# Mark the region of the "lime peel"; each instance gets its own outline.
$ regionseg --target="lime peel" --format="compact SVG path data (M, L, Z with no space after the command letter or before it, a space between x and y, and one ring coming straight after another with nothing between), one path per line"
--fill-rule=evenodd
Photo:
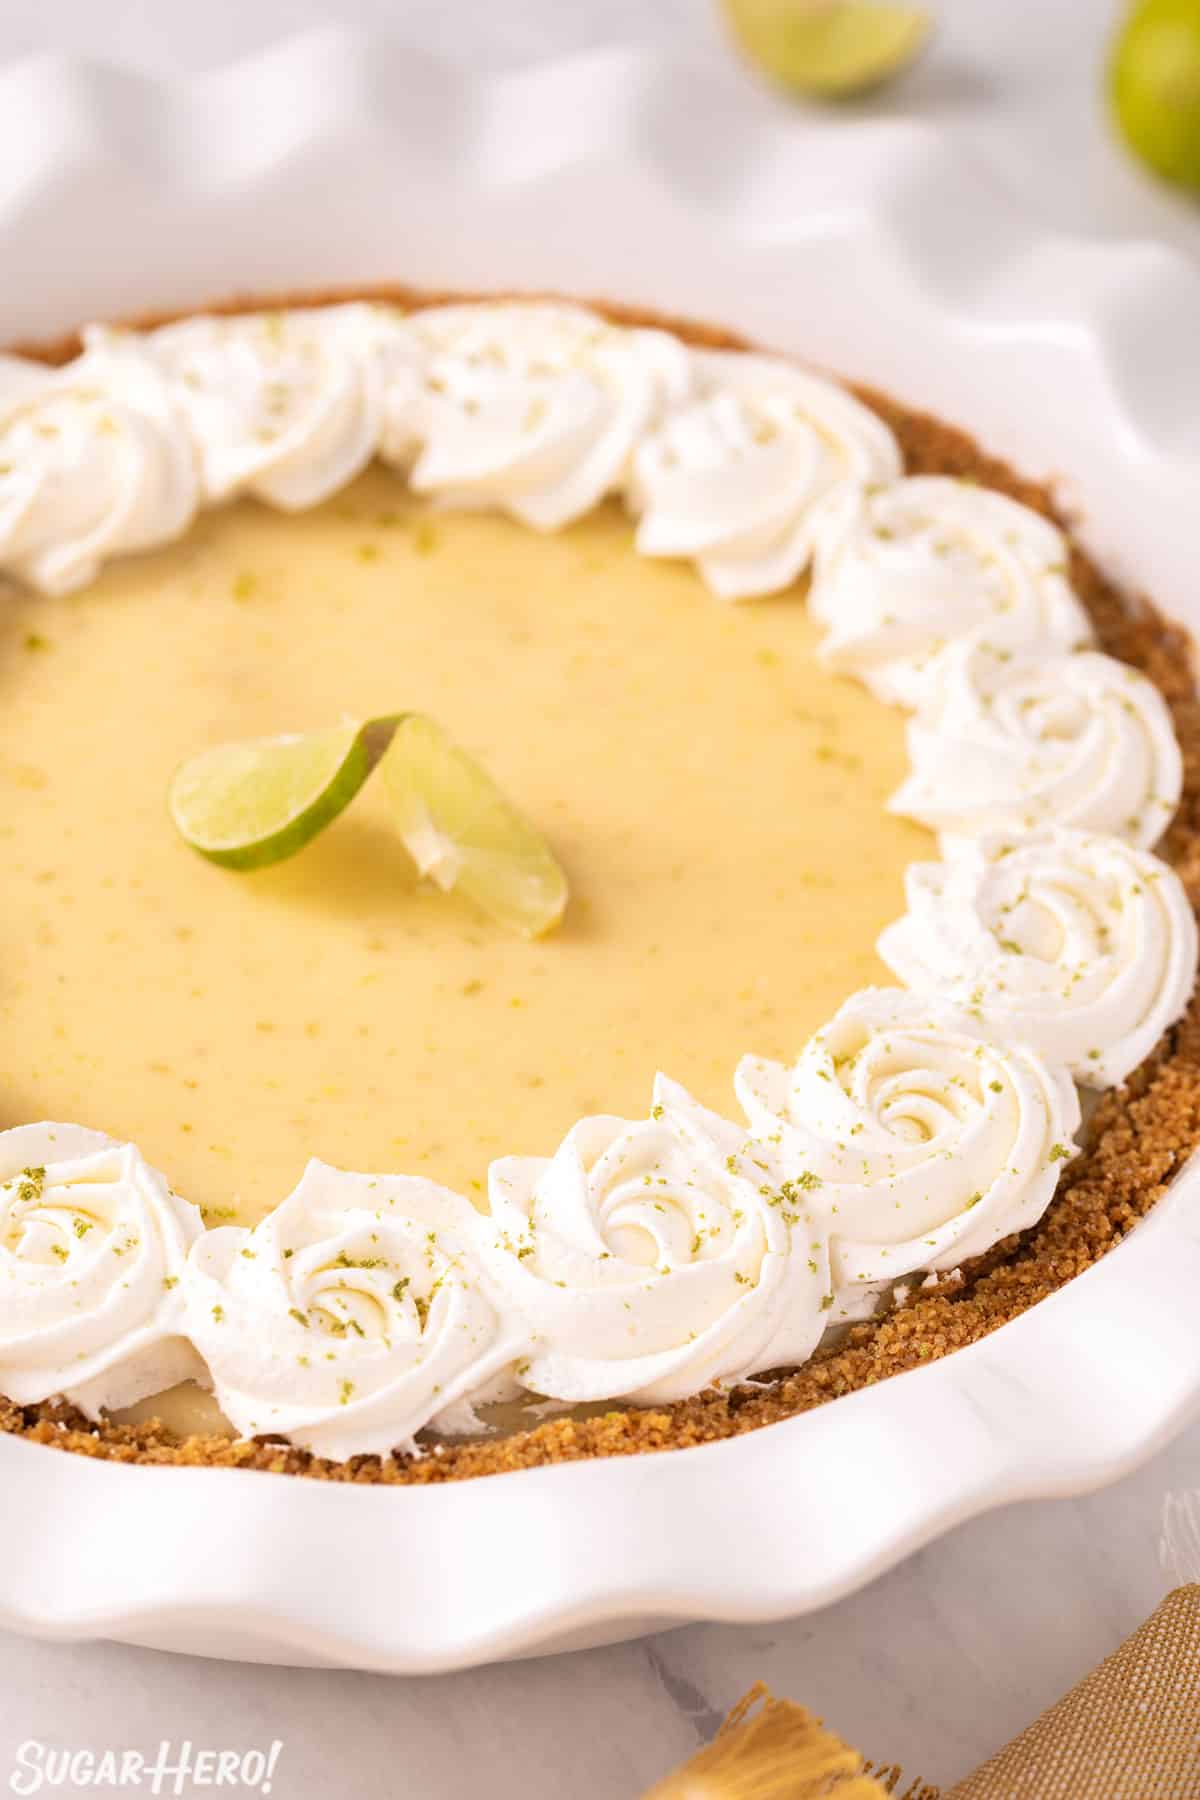
M928 41L933 21L927 8L881 0L724 0L725 10L735 36L746 54L770 76L792 91L828 99L848 98L878 86L910 65Z
M320 731L217 746L190 758L175 771L167 802L177 831L194 850L220 866L245 871L262 868L294 855L345 809L384 754L404 714L375 718L362 725L352 721Z

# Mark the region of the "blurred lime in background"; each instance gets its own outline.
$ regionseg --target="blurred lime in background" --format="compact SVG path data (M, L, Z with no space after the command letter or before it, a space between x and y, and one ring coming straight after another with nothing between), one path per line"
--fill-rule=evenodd
M1163 178L1200 193L1200 0L1142 0L1133 8L1114 45L1109 73L1110 97L1118 129L1135 155Z
M875 0L721 0L734 35L747 57L778 83L793 92L828 99L847 98L876 87L909 66L925 44L931 28L931 16L926 8Z

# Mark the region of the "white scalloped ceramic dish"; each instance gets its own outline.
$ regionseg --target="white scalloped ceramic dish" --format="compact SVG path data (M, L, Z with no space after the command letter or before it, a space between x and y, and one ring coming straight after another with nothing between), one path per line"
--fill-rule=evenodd
M616 52L475 84L390 47L326 33L169 90L107 70L42 59L0 74L0 246L21 279L0 297L0 342L150 306L195 303L223 292L395 279L430 285L557 287L703 316L930 405L1033 473L1067 472L1093 549L1182 620L1200 626L1190 544L1200 492L1200 275L1157 248L1097 246L1044 235L925 128L905 123L815 125L769 107L734 76ZM1152 1453L1200 1403L1200 1176L1191 1170L1129 1242L1058 1295L974 1348L790 1422L702 1450L550 1468L433 1489L342 1488L217 1471L134 1468L88 1462L0 1436L0 1485L22 1531L0 1535L0 1624L52 1637L104 1636L194 1653L418 1673L619 1638L688 1618L759 1620L807 1611L849 1592L955 1523L1014 1498L1075 1492L1112 1480Z

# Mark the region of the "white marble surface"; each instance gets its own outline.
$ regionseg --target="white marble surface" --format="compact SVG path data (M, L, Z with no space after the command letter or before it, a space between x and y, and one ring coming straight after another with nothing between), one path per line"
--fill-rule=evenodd
M1142 1470L1098 1496L1016 1507L958 1530L855 1598L811 1619L766 1628L692 1627L633 1645L420 1682L208 1663L107 1646L53 1646L0 1637L0 1781L6 1790L21 1741L151 1750L163 1738L234 1749L282 1738L284 1746L271 1792L285 1800L320 1794L386 1800L485 1793L495 1800L571 1791L587 1800L632 1796L708 1736L736 1697L758 1677L811 1705L867 1752L944 1782L959 1777L1066 1688L1145 1617L1166 1586L1158 1558L1164 1494L1200 1486L1200 1425ZM1155 187L1112 144L1096 97L1105 42L1116 9L1106 0L941 0L942 26L936 47L910 79L871 105L938 120L984 155L1046 217L1099 235L1157 237L1200 256L1200 209ZM208 67L334 14L455 57L494 66L604 43L653 40L719 56L725 54L708 0L388 0L254 0L155 0L5 0L0 13L0 60L42 49L74 49L149 71Z

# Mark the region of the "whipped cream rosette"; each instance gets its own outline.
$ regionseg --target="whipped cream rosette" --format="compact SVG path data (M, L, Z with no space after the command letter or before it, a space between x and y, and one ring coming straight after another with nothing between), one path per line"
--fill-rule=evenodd
M915 709L930 693L930 667L939 651L956 639L998 627L1008 648L1035 641L1069 651L1092 643L1090 622L1068 580L1069 549L1061 533L1043 516L997 492L949 476L911 476L861 497L850 528L816 563L808 609L827 630L820 654L831 667L859 678L884 702Z
M203 1371L184 1335L182 1283L190 1245L203 1231L200 1212L171 1192L164 1178L146 1163L135 1147L78 1126L47 1123L0 1132L0 1391L22 1406L62 1395L95 1420L103 1410L122 1407Z
M412 436L419 447L409 476L412 487L455 507L498 508L539 531L555 530L584 514L623 483L633 449L668 405L686 396L692 383L690 355L680 340L658 330L617 328L582 308L547 303L452 305L416 313L410 322L426 354L421 405L412 418ZM398 431L384 453L406 461L412 450Z
M985 1030L1029 1044L1049 1060L1067 1065L1078 1082L1101 1088L1121 1082L1148 1055L1163 1032L1181 1016L1193 991L1197 966L1197 924L1181 882L1169 865L1119 839L1052 827L1018 838L992 835L958 844L943 863L910 865L906 878L907 913L884 930L878 942L879 955L905 985L967 1007Z
M503 1313L481 1270L476 1244L482 1221L464 1199L423 1179L347 1173L312 1160L293 1193L252 1230L227 1226L205 1233L191 1252L187 1290L189 1333L208 1365L219 1406L241 1434L283 1436L321 1456L334 1458L412 1448L416 1432L462 1405L523 1349L524 1335Z
M867 989L851 997L823 1030L810 1039L793 1067L746 1057L737 1069L736 1088L756 1136L770 1144L789 1180L802 1186L831 1229L831 1264L841 1311L853 1317L856 1296L915 1271L950 1269L1039 1220L1052 1196L1080 1120L1079 1100L1067 1072L1021 1044L990 1040L972 1016L943 1002L897 989Z
M1064 654L1056 644L1029 644L1009 650L998 635L989 641L974 637L946 648L931 674L931 695L908 726L909 775L889 802L889 810L910 817L951 838L995 831L1020 834L1053 823L1114 835L1141 847L1152 847L1170 823L1182 790L1182 761L1167 705L1155 685L1133 668L1097 651Z
M92 581L105 560L120 553L147 549L179 536L191 523L198 500L192 448L183 423L173 407L168 388L136 338L122 333L95 334L84 354L59 370L0 356L0 569L50 594L68 593Z
M635 452L629 499L639 518L635 545L646 555L692 558L709 587L722 599L736 599L779 592L803 574L819 544L832 542L848 522L860 490L897 479L903 468L898 445L884 421L837 384L785 361L738 352L698 352L693 356L700 397L675 411Z
M401 399L412 401L410 362L416 358L401 317L379 307L357 304L234 316L197 316L157 329L145 339L146 351L166 377L195 443L205 502L212 504L248 492L289 511L314 506L352 480L376 454L384 427L386 390L390 371L401 382Z
M490 1182L493 1228L488 1265L510 1308L531 1329L532 1347L515 1372L522 1386L565 1403L613 1399L661 1403L807 1359L822 1334L831 1301L826 1231L812 1217L807 1192L782 1179L763 1147L747 1146L744 1131L699 1107L681 1088L659 1077L651 1119L589 1118L574 1127L553 1159L505 1158L491 1165Z

